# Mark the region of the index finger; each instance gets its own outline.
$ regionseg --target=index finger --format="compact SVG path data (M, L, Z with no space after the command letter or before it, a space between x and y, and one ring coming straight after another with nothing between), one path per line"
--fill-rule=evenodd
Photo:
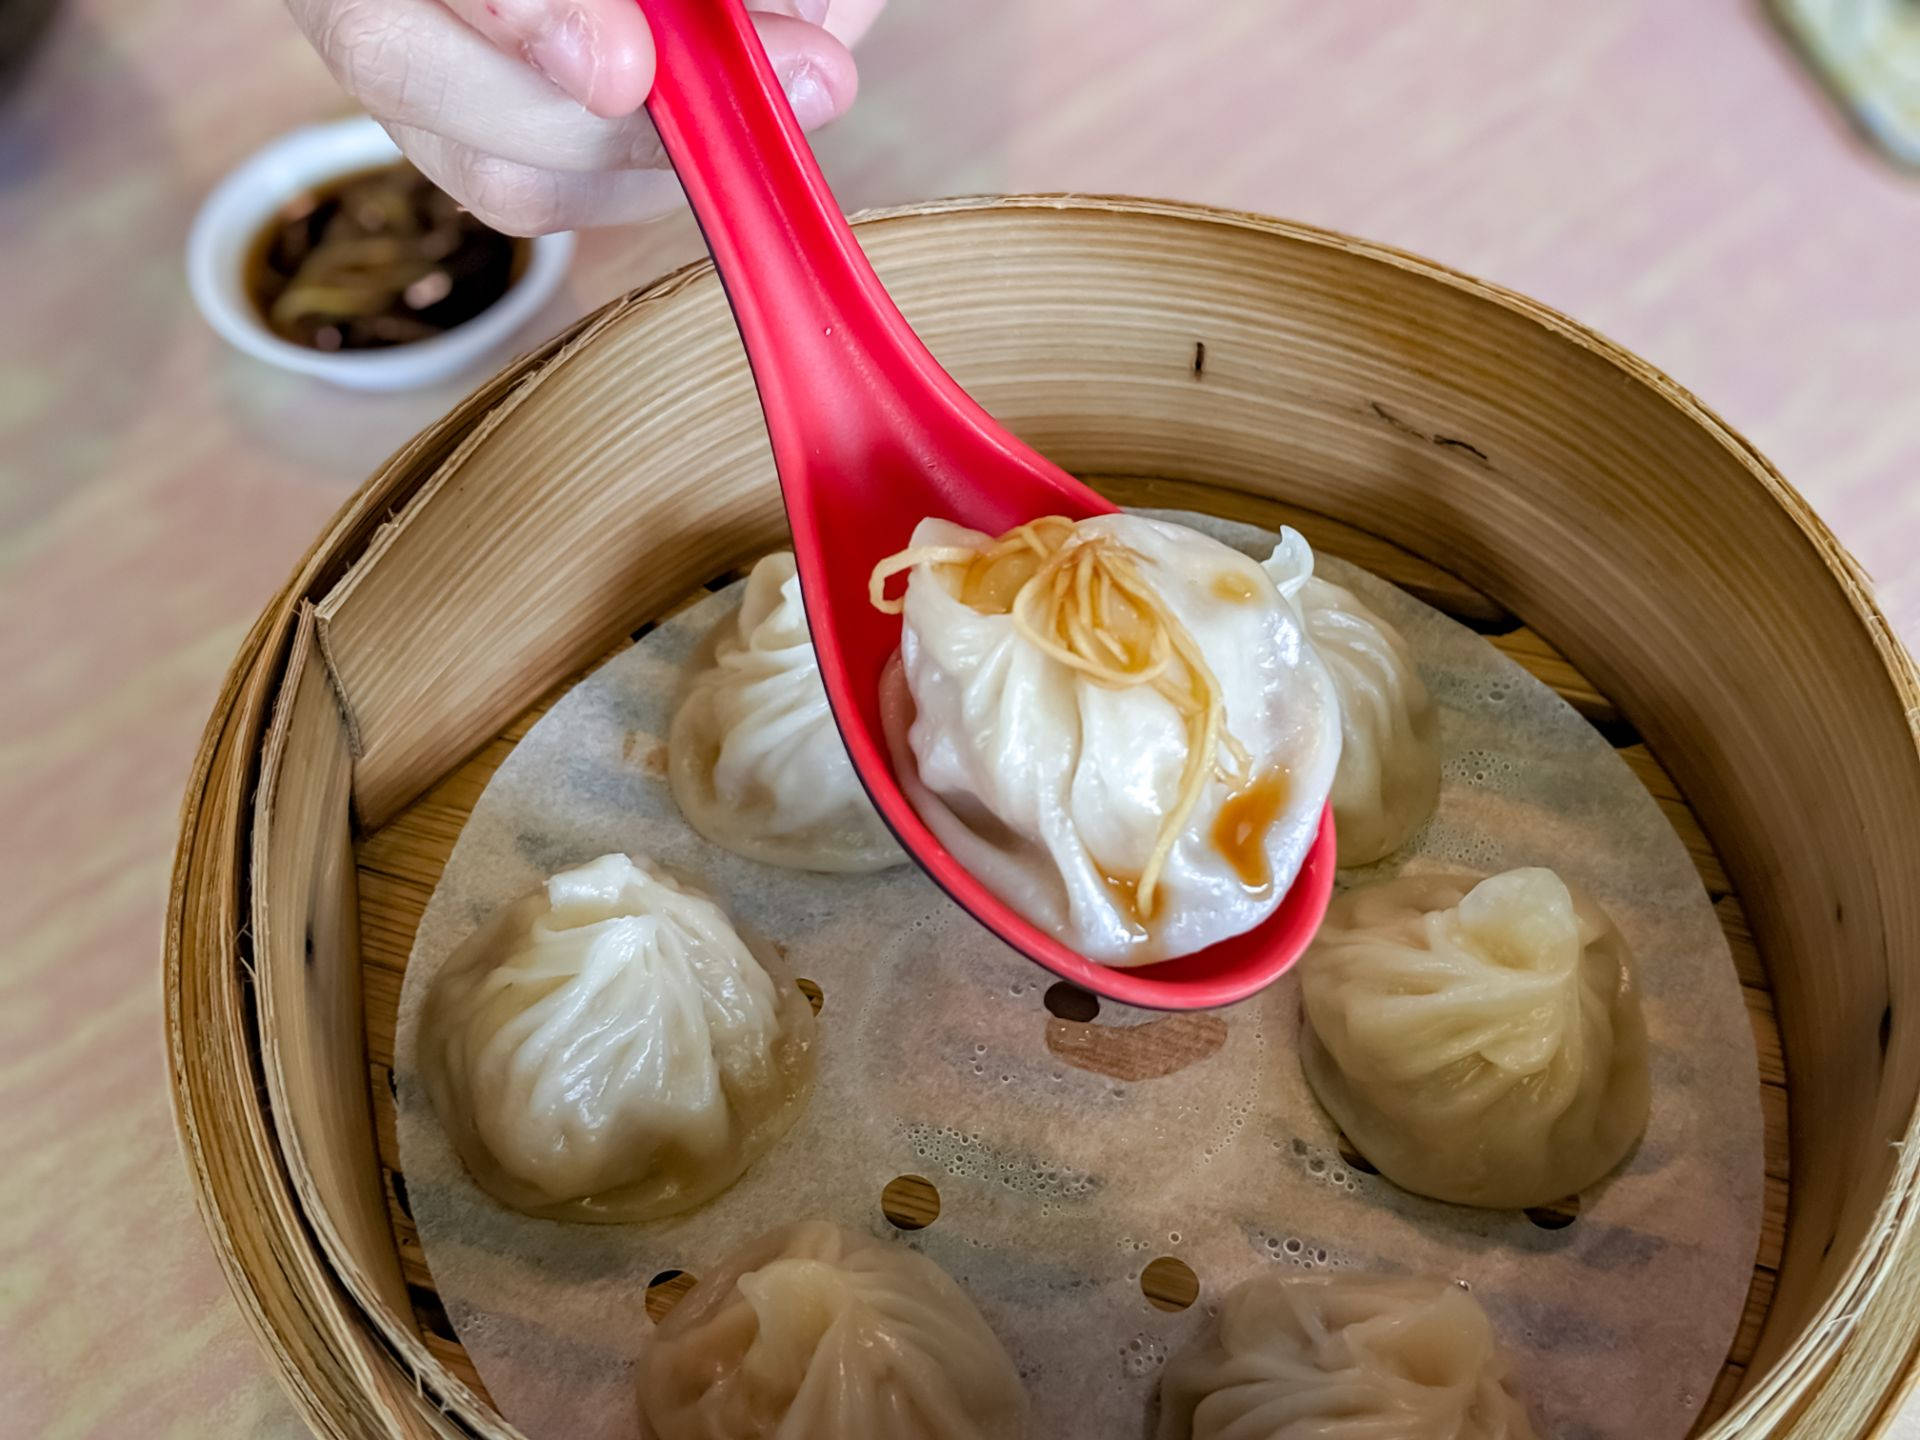
M459 19L443 0L290 0L290 8L338 79L383 123L430 132L479 152L537 169L576 172L665 167L657 136L643 112L610 119L584 112L579 104ZM805 126L817 126L848 107L858 84L852 56L825 31L779 15L756 14L755 23ZM803 94L803 81L812 84L813 94Z
M644 14L637 0L442 0L452 12L506 53L519 57L594 114L613 119L630 115L644 105L654 75L654 49ZM749 0L745 8L763 14L782 15L817 25L828 19L829 0ZM860 0L877 9L878 0Z

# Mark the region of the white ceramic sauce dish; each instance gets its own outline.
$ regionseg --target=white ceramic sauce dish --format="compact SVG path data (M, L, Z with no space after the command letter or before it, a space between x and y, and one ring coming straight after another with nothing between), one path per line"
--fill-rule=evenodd
M206 198L189 233L186 258L190 291L207 322L233 347L270 364L356 390L395 391L432 385L474 367L499 351L549 302L564 278L576 242L570 232L532 238L524 270L498 301L466 322L431 338L381 349L321 351L287 341L269 330L246 292L245 269L251 246L283 205L318 185L401 159L399 148L372 118L364 115L294 130L266 145L229 173Z

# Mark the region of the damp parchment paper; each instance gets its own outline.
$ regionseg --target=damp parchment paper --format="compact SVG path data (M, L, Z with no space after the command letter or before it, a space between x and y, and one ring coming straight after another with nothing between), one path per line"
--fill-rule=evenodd
M1754 1264L1761 1207L1762 1133L1754 1042L1727 946L1683 845L1627 766L1573 709L1478 636L1371 575L1322 556L1320 568L1402 629L1437 700L1445 767L1438 814L1408 850L1370 869L1553 867L1609 910L1637 956L1650 1038L1654 1105L1646 1136L1623 1170L1587 1191L1568 1227L1423 1200L1345 1165L1297 1062L1298 991L1290 977L1225 1012L1170 1017L1104 1002L1090 1025L1053 1017L1042 1003L1050 978L986 934L911 867L865 876L816 875L768 867L713 847L681 820L664 779L667 727L701 642L738 606L739 586L711 596L647 634L568 693L510 754L475 806L422 920L405 980L397 1045L399 1137L414 1218L446 1312L504 1414L532 1440L630 1440L640 1431L632 1362L648 1335L643 1289L662 1270L702 1271L778 1222L818 1216L922 1250L962 1283L1016 1360L1034 1401L1036 1437L1144 1437L1160 1367L1232 1283L1274 1267L1438 1274L1467 1284L1490 1312L1542 1434L1565 1440L1679 1440L1709 1391L1730 1345ZM467 1176L427 1103L415 1066L418 1018L429 982L449 952L491 913L560 870L614 850L650 857L695 880L823 990L816 1090L795 1128L726 1193L685 1216L633 1226L573 1225L525 1217L494 1203ZM942 1199L938 1221L917 1233L894 1232L880 1213L881 1188L901 1173L928 1177ZM1179 1257L1200 1277L1201 1303L1167 1314L1142 1299L1141 1269L1160 1254ZM1178 516L1263 559L1274 538L1249 526Z

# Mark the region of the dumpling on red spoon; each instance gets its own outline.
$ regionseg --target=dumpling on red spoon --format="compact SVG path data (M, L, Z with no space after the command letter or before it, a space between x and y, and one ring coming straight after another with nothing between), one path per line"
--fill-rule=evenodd
M920 523L909 547L874 570L874 603L903 615L901 654L884 683L883 710L896 770L911 804L953 856L1012 907L1095 962L1131 967L1188 954L1259 925L1284 898L1314 838L1340 755L1340 714L1328 673L1306 640L1299 615L1260 564L1212 538L1168 521L1110 514L1078 522L1048 516L996 537L933 518ZM888 579L906 571L905 595L888 598Z

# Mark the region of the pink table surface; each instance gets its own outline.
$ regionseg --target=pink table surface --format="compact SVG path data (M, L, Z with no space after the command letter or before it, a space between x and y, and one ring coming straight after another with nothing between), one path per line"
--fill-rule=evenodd
M249 621L326 519L379 460L465 389L359 398L270 372L226 350L201 324L183 288L180 249L194 205L226 168L277 131L345 109L326 74L272 0L69 0L32 76L0 109L0 668L0 1154L0 1435L288 1436L300 1429L226 1295L193 1208L165 1097L157 955L178 793L218 682ZM863 48L863 100L821 149L850 207L968 192L1044 189L1164 195L1278 213L1383 239L1530 293L1609 333L1692 387L1771 456L1856 550L1904 633L1920 633L1920 187L1863 151L1748 0L1326 4L1303 0L897 0ZM679 219L647 230L586 235L568 291L539 325L546 331L695 252L693 229Z

